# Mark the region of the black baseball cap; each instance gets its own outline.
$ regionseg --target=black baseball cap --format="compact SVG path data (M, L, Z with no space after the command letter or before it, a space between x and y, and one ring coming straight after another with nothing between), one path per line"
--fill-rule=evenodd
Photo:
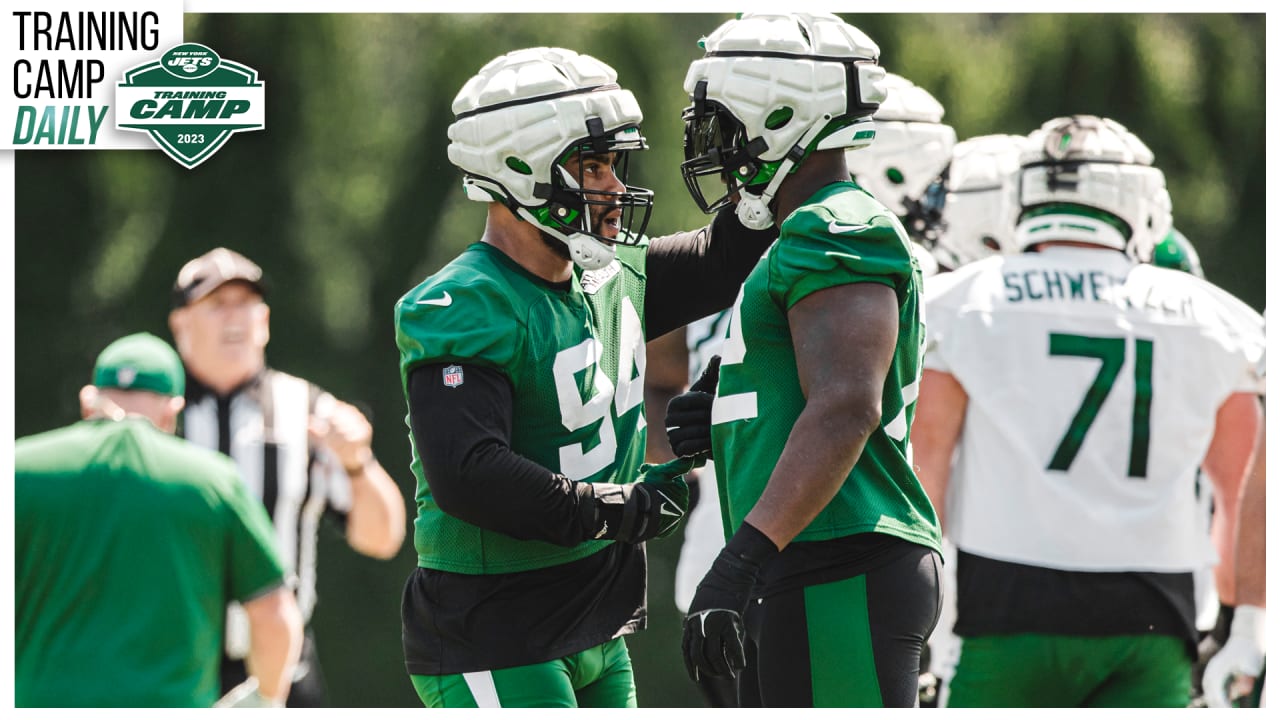
M249 284L261 295L265 296L266 289L261 268L256 264L237 252L223 248L217 248L186 263L179 272L173 290L172 297L174 309L184 307L206 296L225 283L239 281Z

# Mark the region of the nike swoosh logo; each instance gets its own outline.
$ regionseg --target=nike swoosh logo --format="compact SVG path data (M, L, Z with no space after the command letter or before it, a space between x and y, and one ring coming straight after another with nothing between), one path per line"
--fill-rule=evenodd
M423 304L444 307L446 307L452 304L452 299L449 292L445 291L442 297L438 298L419 300L417 304Z
M665 504L660 508L660 514L669 516L678 517L682 517L684 513L677 511L669 511Z
M859 256L848 253L833 251L826 251L825 256L846 258L857 261L861 261L863 258Z
M871 224L844 225L834 221L830 221L828 227L828 231L833 234L844 234L852 232L858 232L872 228Z

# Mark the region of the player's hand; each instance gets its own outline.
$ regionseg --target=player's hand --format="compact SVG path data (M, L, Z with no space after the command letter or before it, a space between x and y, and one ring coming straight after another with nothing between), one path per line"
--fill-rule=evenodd
M320 416L311 417L309 430L313 440L328 448L337 458L349 473L363 469L372 458L371 442L372 436L372 426L359 409L348 403L335 400L332 409Z
M636 543L655 538L663 538L673 533L688 511L689 489L682 476L692 468L693 460L686 458L679 458L660 465L645 465L640 468L641 476L639 481L623 485L604 483L589 484L594 510L587 527L589 536L595 539L612 539L619 542Z
M660 500L653 515L658 527L655 537L664 538L673 534L690 509L690 488L683 476L693 469L693 461L688 458L678 458L659 465L644 465L640 468L642 489Z
M1236 607L1229 637L1224 646L1209 661L1203 673L1203 687L1205 699L1209 707L1232 707L1227 688L1242 676L1256 678L1262 670L1265 656L1265 625L1266 609L1254 606L1242 605Z
M769 538L745 521L717 557L707 574L699 584L690 605L683 629L682 650L687 671L691 679L699 683L703 677L735 676L745 665L743 618L751 593L764 562L777 553L778 549Z
M711 414L719 373L721 358L717 355L712 357L703 373L688 391L671 399L668 403L665 422L669 442L674 453L681 457L692 457L704 461L712 458L711 439Z

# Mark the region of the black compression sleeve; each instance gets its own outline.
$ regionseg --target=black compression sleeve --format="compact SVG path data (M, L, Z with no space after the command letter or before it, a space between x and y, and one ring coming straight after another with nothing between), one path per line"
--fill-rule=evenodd
M461 383L453 387L444 385L443 372L448 363L423 365L412 371L408 380L410 424L416 450L434 500L442 511L479 527L524 540L542 540L570 548L583 540L585 531L579 509L581 493L588 491L586 485L556 474L511 450L512 388L506 376L493 369L461 364Z
M733 301L740 286L765 250L779 236L776 225L760 231L749 230L739 222L733 205L720 210L709 226L652 239L647 256L647 284L645 300L646 339L653 339L695 320L728 307Z

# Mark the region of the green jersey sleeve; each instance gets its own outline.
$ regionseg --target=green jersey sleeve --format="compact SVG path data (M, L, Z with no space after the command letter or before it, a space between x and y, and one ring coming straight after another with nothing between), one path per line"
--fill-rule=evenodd
M820 191L809 204L794 211L781 226L779 239L770 254L770 292L782 307L789 309L810 294L829 287L860 282L875 282L893 287L900 295L910 283L915 266L905 233L897 219L876 206L873 200L862 191L851 191L845 186L835 185L836 193Z
M461 361L505 371L521 353L520 315L512 306L508 292L495 286L493 279L482 276L464 277L462 273L448 272L434 278L403 297L396 308L396 336L401 358L402 377L406 377L415 366L425 362Z

